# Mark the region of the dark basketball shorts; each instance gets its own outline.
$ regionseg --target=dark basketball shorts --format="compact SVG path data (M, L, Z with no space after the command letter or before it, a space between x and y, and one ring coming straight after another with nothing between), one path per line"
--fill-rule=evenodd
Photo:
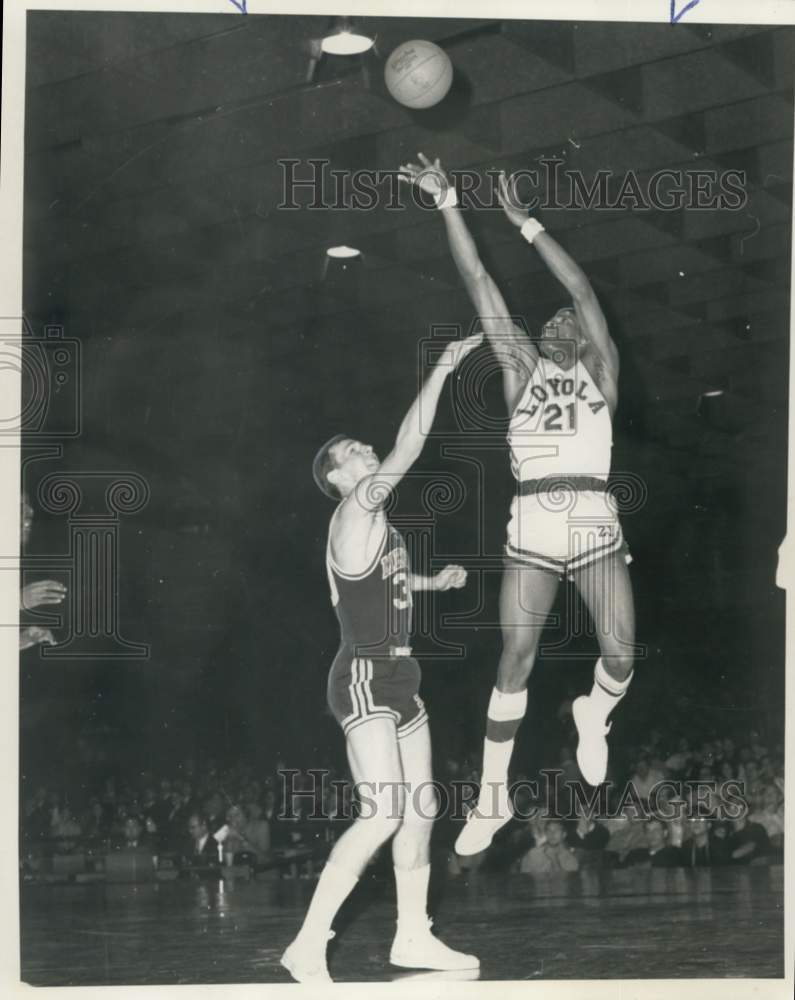
M351 650L343 647L338 653L329 672L327 694L329 707L346 735L355 728L373 719L384 718L394 720L398 739L408 736L427 723L427 714L419 693L421 671L417 661L407 654L388 657L355 657Z

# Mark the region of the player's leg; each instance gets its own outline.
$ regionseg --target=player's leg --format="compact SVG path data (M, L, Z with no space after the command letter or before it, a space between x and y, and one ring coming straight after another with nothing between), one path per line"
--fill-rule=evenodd
M321 874L301 930L280 960L297 981L329 981L325 955L333 919L344 901L356 885L361 872L378 848L398 830L401 824L404 799L402 769L394 720L374 718L355 727L347 733L346 744L347 754L354 785L360 785L369 803L347 831L337 841Z
M540 638L559 585L559 579L555 574L529 566L510 564L504 570L500 600L500 613L503 647L498 669L496 685L491 694L488 709L480 794L477 808L471 812L455 846L456 851L463 855L477 854L489 845L495 833L509 821L511 814L507 786L509 766L517 731L525 714L527 702L526 685L534 664Z
M432 827L438 808L437 796L432 783L430 730L427 722L413 732L398 740L405 786L403 822L392 842L397 896L397 929L390 955L391 963L406 968L420 968L440 970L474 969L479 967L478 958L450 949L431 933L431 923L427 914L427 897L430 872L430 843Z
M626 692L632 677L634 660L635 620L633 593L628 569L623 553L618 552L572 574L574 581L592 618L602 654L595 667L593 687L589 695L576 699L572 707L579 735L577 758L583 777L593 786L605 780L608 754L606 736L609 729L607 718Z

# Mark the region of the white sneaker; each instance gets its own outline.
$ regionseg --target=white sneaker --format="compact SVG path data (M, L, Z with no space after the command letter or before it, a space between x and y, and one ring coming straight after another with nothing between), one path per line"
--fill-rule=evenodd
M591 786L597 786L604 782L607 770L608 754L608 746L605 738L611 729L611 724L606 725L602 717L593 710L590 696L580 696L572 703L572 714L578 732L579 740L576 753L576 759L583 777Z
M485 809L483 813L479 811L480 801L467 817L465 825L455 843L455 852L462 856L475 855L486 849L491 843L496 833L512 819L513 813L506 786L501 784L491 797L493 805L492 809Z
M480 979L480 967L470 969L421 971L406 971L394 972L390 974L391 981L403 983L411 981L420 981L430 982L439 981L444 982L467 981L474 981Z
M303 983L332 983L326 962L326 948L325 943L318 949L317 943L301 937L300 932L283 954L279 963L287 970L296 982ZM334 937L334 931L328 933L328 940Z
M390 953L390 964L404 968L425 969L440 971L455 971L479 968L480 964L478 957L451 949L431 933L432 919L427 919L425 925L403 930L399 925Z

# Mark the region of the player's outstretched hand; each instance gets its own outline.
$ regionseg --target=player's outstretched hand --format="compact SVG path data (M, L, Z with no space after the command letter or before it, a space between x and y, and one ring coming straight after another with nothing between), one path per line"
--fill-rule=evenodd
M466 356L482 344L483 340L483 333L479 333L460 340L452 341L448 343L438 362L440 366L453 368L457 367Z
M26 585L20 592L20 605L23 610L30 610L38 606L62 603L66 595L66 588L62 583L51 580L44 580Z
M20 630L20 637L19 646L20 650L28 649L36 645L57 645L56 641L51 630L36 626L30 626Z
M442 167L438 156L432 163L421 151L418 155L419 163L408 163L399 167L399 179L409 183L414 183L433 198L437 203L442 200L452 183Z
M465 585L467 577L467 572L463 567L451 564L447 566L434 577L434 589L441 591L452 589L460 589Z
M500 172L498 186L498 200L505 214L511 223L520 228L527 221L528 213L518 194L515 179L512 175L509 179L504 171Z

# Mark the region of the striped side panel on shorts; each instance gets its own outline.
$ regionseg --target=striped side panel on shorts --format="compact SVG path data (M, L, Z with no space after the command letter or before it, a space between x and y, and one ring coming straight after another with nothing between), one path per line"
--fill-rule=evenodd
M397 729L397 735L398 739L402 739L414 733L424 725L428 724L428 717L424 705L419 713L408 723Z
M354 728L374 718L388 718L397 723L399 719L398 713L388 707L375 705L373 699L371 685L373 677L373 663L371 659L356 658L352 661L351 670L351 682L349 686L349 693L353 711L342 722L343 730L346 734Z
M584 568L608 556L621 549L624 544L624 540L622 532L618 531L616 535L600 546L595 547L568 561L566 568L568 575Z

